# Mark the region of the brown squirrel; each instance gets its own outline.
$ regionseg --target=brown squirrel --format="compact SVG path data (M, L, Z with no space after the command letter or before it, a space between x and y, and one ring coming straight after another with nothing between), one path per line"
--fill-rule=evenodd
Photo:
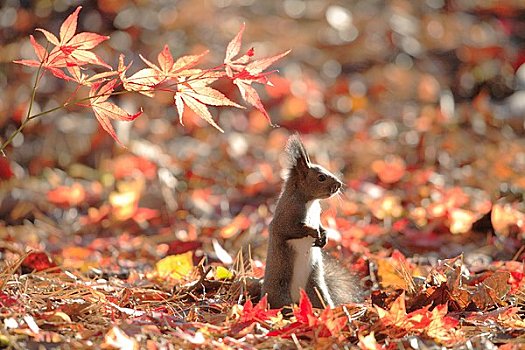
M312 163L298 135L291 135L285 148L289 159L288 174L278 201L274 216L269 228L269 240L266 263L266 269L262 289L262 295L266 294L271 308L279 308L299 302L300 290L304 288L314 307L321 308L325 306L333 307L341 304L361 301L361 295L358 281L332 257L321 250L327 242L326 231L320 221L321 208L319 199L326 199L338 193L343 184L337 177L321 166Z

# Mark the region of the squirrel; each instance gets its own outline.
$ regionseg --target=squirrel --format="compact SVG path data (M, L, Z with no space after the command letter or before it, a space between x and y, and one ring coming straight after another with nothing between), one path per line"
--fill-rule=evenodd
M336 176L321 166L311 162L308 154L298 135L289 136L285 151L289 158L288 173L278 200L273 219L269 226L269 239L266 262L266 268L262 288L262 295L266 295L271 308L279 308L299 302L300 290L304 289L315 308L331 307L352 302L358 302L362 299L357 279L331 256L320 249L327 244L326 230L320 223L321 208L319 200L331 197L340 191L343 184Z

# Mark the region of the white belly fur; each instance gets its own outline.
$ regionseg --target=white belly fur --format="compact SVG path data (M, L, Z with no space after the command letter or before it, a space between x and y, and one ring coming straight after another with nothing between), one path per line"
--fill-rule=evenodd
M315 238L308 236L300 239L289 240L288 243L295 253L295 260L293 266L293 273L290 288L291 297L293 302L298 303L300 298L300 289L305 289L314 266L317 264L320 275L324 277L324 269L322 257L321 248L312 246ZM306 224L311 227L318 228L320 224L320 219L321 209L319 200L314 200L307 203L307 207ZM319 291L328 305L326 306L335 307L330 295L324 278L320 278L318 282Z
M324 269L322 257L321 248L312 246L314 239L311 237L306 237L298 239L289 240L288 243L295 253L295 260L293 266L293 273L290 288L290 292L293 303L298 303L300 299L300 289L306 290L306 286L313 269L316 264L320 274L320 276L324 276ZM328 306L333 308L334 304L329 293L325 280L322 277L317 280L318 291L323 297Z
M313 265L315 263L314 259L318 259L320 255L320 248L316 247L311 247L315 239L310 236L298 239L289 240L288 243L295 253L294 256L295 260L293 266L293 271L290 289L291 297L293 302L298 303L300 298L300 289L306 289L306 285L312 271ZM319 250L319 254L314 253L315 250Z

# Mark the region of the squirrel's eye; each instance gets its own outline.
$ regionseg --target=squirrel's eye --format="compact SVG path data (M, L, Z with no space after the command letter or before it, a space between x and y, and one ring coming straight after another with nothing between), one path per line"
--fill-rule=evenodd
M327 179L326 175L322 174L319 174L318 176L318 180L321 182L323 182Z

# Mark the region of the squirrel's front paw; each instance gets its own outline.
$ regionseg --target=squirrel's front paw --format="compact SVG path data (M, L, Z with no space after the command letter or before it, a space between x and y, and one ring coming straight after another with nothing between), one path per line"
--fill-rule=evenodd
M309 226L305 224L303 224L303 230L305 231L302 233L306 235L303 237L309 236L313 238L318 239L321 235L320 231L318 228L314 228Z
M320 228L319 230L319 234L315 241L314 240L313 246L322 248L323 247L327 244L327 237L326 232L325 230Z

